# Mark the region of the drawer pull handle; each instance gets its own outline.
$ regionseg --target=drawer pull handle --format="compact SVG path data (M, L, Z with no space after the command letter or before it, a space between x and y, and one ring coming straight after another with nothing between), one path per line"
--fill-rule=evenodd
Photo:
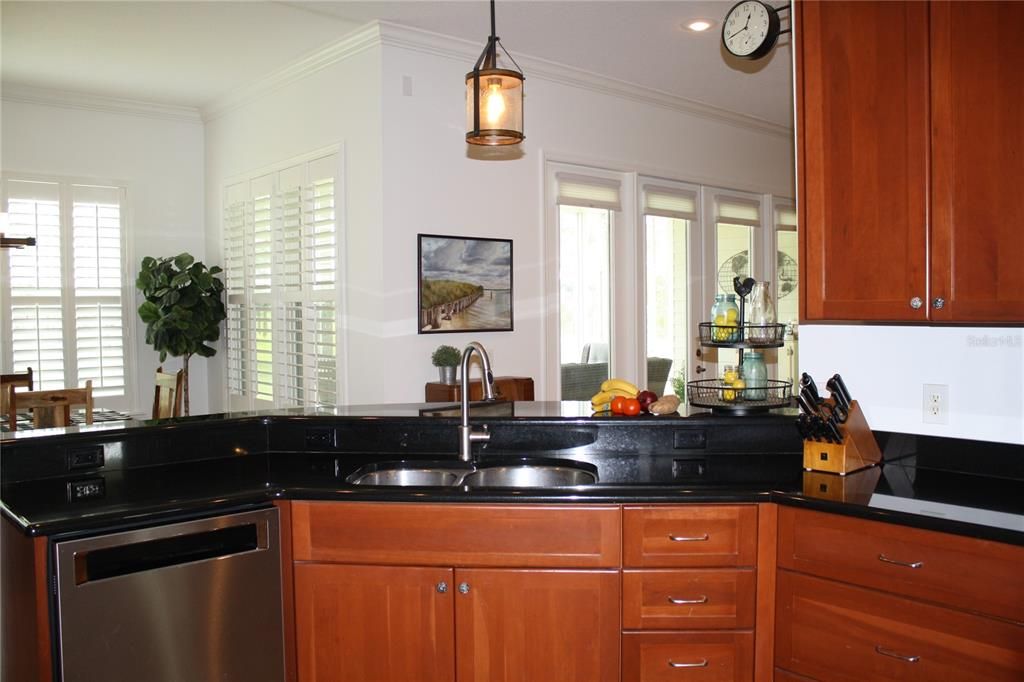
M914 656L909 656L903 655L891 650L884 648L879 645L875 645L875 651L879 654L906 662L911 663L915 663L920 660L920 656L912 655Z
M702 659L698 662L675 662L670 659L667 661L670 668L699 668L708 666L708 662L706 659Z
M923 567L923 562L919 561L911 562L904 562L888 558L883 554L879 554L878 560L883 562L897 565L913 569L917 569Z
M668 538L673 542L686 542L705 541L709 540L709 535L706 533L701 536L683 536L669 535Z
M708 598L706 595L702 595L702 596L696 599L679 599L669 596L668 601L673 604L678 605L699 604L703 604L708 602Z

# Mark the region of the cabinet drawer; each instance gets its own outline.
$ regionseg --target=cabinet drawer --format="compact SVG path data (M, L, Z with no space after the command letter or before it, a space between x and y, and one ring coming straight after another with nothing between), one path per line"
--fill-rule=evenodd
M754 623L756 579L754 570L722 569L674 569L670 570L627 570L623 572L623 629L725 629L752 628Z
M619 567L620 515L617 506L494 505L308 502L293 502L293 548L295 560L377 564L512 567Z
M623 562L626 567L703 567L754 566L756 557L757 511L754 505L688 505L684 507L625 507L623 511Z
M753 632L695 632L690 633L624 633L622 648L622 682L675 682L693 680L704 682L753 682Z
M868 682L897 679L906 682L935 682L939 680L955 680L959 682L1018 682L1024 678L1024 627L1002 621L918 602L909 599L783 570L778 576L775 665L824 680L840 682Z
M1024 622L1024 581L1021 576L1024 559L1024 548L989 541L818 512L779 507L778 564L783 567L968 610Z

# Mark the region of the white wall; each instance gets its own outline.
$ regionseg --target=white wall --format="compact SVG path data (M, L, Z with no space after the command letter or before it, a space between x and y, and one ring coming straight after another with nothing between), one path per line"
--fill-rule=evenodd
M822 384L834 373L841 373L853 396L862 406L869 424L873 429L1011 443L1024 444L1024 331L1019 328L966 328L827 325L805 324L800 327L800 367ZM948 385L949 389L949 424L925 424L922 417L924 383Z
M594 87L574 86L531 66L531 60L515 54L526 75L525 124L526 140L521 146L521 157L513 160L482 160L468 157L465 141L464 77L475 58L419 49L407 41L384 49L382 90L384 119L384 230L390 250L383 263L385 287L382 311L387 321L380 338L352 375L358 401L423 400L423 383L437 378L428 356L440 342L458 346L479 339L489 351L496 374L534 377L538 399L555 399L555 387L544 381L544 335L558 333L544 326L545 308L554 305L557 291L544 291L543 158L591 163L621 170L636 170L671 178L792 196L792 138L719 121ZM513 239L514 332L418 335L416 317L417 233L433 233ZM390 379L376 380L385 366ZM411 95L403 94L405 85L411 82Z
M3 170L122 182L128 186L129 270L125 276L134 299L130 321L134 335L135 404L138 412L148 413L151 408L154 371L158 364L158 354L145 343L144 328L134 311L141 301L133 287L139 264L143 256L163 257L188 251L199 259L205 258L204 203L203 127L196 112L192 120L161 116L155 113L114 113L118 103L110 101L110 111L79 108L74 98L66 98L67 105L14 101L5 98L2 103L2 162ZM208 408L205 360L196 357L192 363L190 399L192 413L204 413ZM164 368L178 369L180 360L169 358ZM90 106L96 106L98 100L91 97Z
M298 79L268 80L276 85L237 98L238 103L206 120L208 253L220 254L220 194L226 180L328 145L345 144L345 290L346 400L351 403L422 401L424 383L437 378L428 356L439 343L459 345L478 338L491 352L497 374L542 377L545 294L542 277L542 155L571 160L589 160L687 180L712 182L743 189L792 195L792 142L788 137L725 124L639 99L566 86L528 72L527 137L520 159L497 161L466 158L463 78L481 46L386 24L367 28L339 42L363 47ZM417 335L417 233L456 234L514 239L514 333ZM221 404L223 368L211 375L211 403Z

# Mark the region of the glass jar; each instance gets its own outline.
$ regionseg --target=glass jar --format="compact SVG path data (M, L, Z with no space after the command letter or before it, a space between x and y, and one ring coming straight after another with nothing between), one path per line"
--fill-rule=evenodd
M711 309L712 341L722 343L731 343L739 340L739 309L737 305L735 295L731 294L716 294L714 304Z
M722 385L730 388L723 388L721 393L723 401L732 402L736 400L736 392L733 386L739 377L739 375L736 367L732 365L725 365L723 370Z
M747 340L752 343L759 344L770 344L776 341L776 331L774 326L776 322L776 314L775 307L768 289L770 282L756 282L751 292L746 310Z
M767 369L761 352L753 351L748 351L744 356L742 364L742 374L746 388L741 397L750 400L767 400Z

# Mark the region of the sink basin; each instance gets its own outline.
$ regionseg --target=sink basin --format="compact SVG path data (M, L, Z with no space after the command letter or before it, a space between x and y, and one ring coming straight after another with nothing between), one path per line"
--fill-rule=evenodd
M597 480L596 470L592 471L580 468L576 462L572 466L556 465L542 465L528 464L484 467L466 475L462 484L471 487L509 487L513 488L530 487L557 487L595 484Z
M598 479L597 469L593 465L569 460L509 457L493 459L476 464L456 461L404 461L386 462L366 465L347 477L347 482L358 486L449 487L465 486L472 488L524 488L577 486L595 484Z

